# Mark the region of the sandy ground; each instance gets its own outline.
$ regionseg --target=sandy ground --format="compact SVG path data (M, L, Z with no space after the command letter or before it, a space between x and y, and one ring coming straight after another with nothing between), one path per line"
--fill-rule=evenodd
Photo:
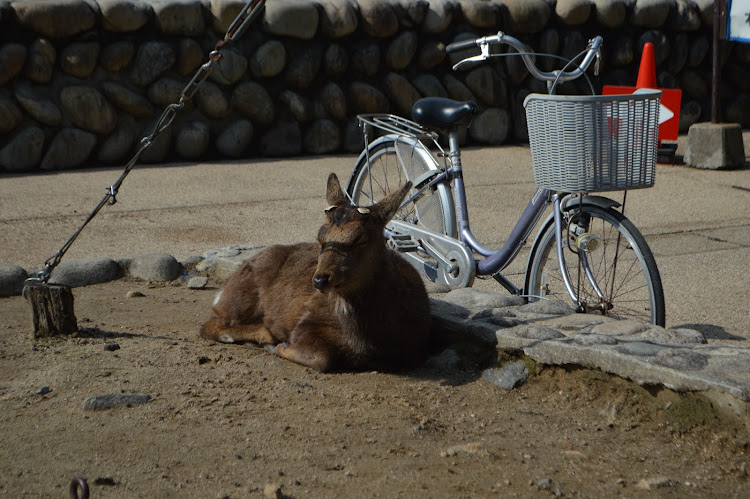
M593 370L545 368L526 360L533 373L527 384L508 392L480 379L483 368L509 359L465 343L451 344L448 338L436 338L432 349L437 353L450 346L463 354L463 365L451 369L426 366L407 372L322 374L277 358L255 347L208 343L197 336L198 325L207 318L217 282L211 281L208 290L190 290L185 286L123 280L74 290L80 334L75 338L34 341L30 332L31 308L20 296L3 300L0 345L0 496L62 497L74 476L86 478L93 497L483 497L542 497L552 495L571 497L747 497L750 493L748 462L750 439L747 429L715 413L701 400L656 388L640 387ZM104 394L150 395L148 403L98 411L83 410L83 401Z

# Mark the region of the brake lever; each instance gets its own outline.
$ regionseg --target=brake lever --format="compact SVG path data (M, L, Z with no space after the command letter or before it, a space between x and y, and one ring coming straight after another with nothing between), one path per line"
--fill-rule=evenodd
M601 49L598 49L596 53L596 58L594 64L594 74L595 76L599 76L600 68L600 64L602 56L601 55Z
M474 62L482 62L487 60L491 57L490 50L490 45L485 41L481 41L479 45L481 52L481 54L464 59L455 64L452 68L455 71L460 67L466 64Z

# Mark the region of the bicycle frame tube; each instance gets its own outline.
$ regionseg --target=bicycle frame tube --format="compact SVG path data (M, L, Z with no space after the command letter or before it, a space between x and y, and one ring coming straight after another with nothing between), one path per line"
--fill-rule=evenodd
M495 251L490 251L480 245L471 231L468 222L465 194L462 186L456 186L457 197L461 206L458 211L466 215L466 224L459 222L461 240L478 253L482 254L485 258L477 261L477 275L492 275L502 270L511 263L524 244L543 213L550 200L550 191L543 189L537 189L502 247ZM485 253L479 251L480 247Z
M569 295L578 309L582 310L582 303L578 300L576 291L574 290L565 264L563 248L562 218L561 205L561 200L559 195L553 195L553 209L555 232L557 258L559 267L564 284ZM587 276L591 282L595 285L590 272L586 272Z
M491 250L483 246L472 233L469 226L467 203L462 177L456 174L455 169L443 171L435 176L427 183L414 192L403 201L402 208L420 197L423 192L446 180L452 175L457 201L457 213L459 220L459 239L471 249L486 258L477 260L477 274L482 275L491 275L504 269L514 258L525 242L550 201L551 192L545 189L538 189L528 204L502 248L498 250Z
M468 206L463 179L457 133L449 133L450 156L454 178L453 182L457 209L459 239L474 251L485 258L476 261L477 269L477 275L492 275L504 269L514 259L543 213L551 197L551 192L545 189L537 189L503 246L498 250L492 250L483 246L472 233L469 222Z

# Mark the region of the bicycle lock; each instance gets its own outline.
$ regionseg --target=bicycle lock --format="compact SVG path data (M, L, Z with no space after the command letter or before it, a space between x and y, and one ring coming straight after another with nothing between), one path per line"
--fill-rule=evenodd
M125 167L121 175L111 186L107 187L105 195L82 224L54 255L45 261L43 269L37 272L36 276L26 279L22 294L31 304L33 316L34 338L75 333L78 329L73 307L73 297L71 287L63 284L48 283L52 273L84 228L100 211L107 204L112 205L116 203L116 197L123 181L134 167L141 156L151 145L155 139L171 125L177 113L195 94L211 73L213 67L222 57L221 50L241 36L260 13L267 0L249 0L228 28L223 39L219 40L209 55L208 61L201 66L182 92L178 102L168 105L152 129L151 133L141 139L140 146Z

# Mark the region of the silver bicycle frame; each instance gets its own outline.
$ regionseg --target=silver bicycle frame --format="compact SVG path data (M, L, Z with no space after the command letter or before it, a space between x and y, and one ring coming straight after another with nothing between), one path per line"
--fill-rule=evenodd
M557 258L565 287L576 307L581 308L582 304L578 299L567 271L563 248L562 217L563 201L566 195L538 188L527 205L502 247L497 250L488 249L480 243L470 228L468 205L465 189L457 134L452 131L449 135L449 150L447 154L450 166L434 176L428 183L422 186L405 200L402 207L418 198L425 189L429 189L441 183L453 183L458 225L458 239L483 258L475 260L476 274L482 276L492 276L511 293L519 294L520 290L506 278L501 273L515 258L528 239L548 205L552 203L555 226ZM584 256L582 263L587 278L600 298L605 297L598 287ZM611 200L594 196L596 204L610 206L618 203Z

